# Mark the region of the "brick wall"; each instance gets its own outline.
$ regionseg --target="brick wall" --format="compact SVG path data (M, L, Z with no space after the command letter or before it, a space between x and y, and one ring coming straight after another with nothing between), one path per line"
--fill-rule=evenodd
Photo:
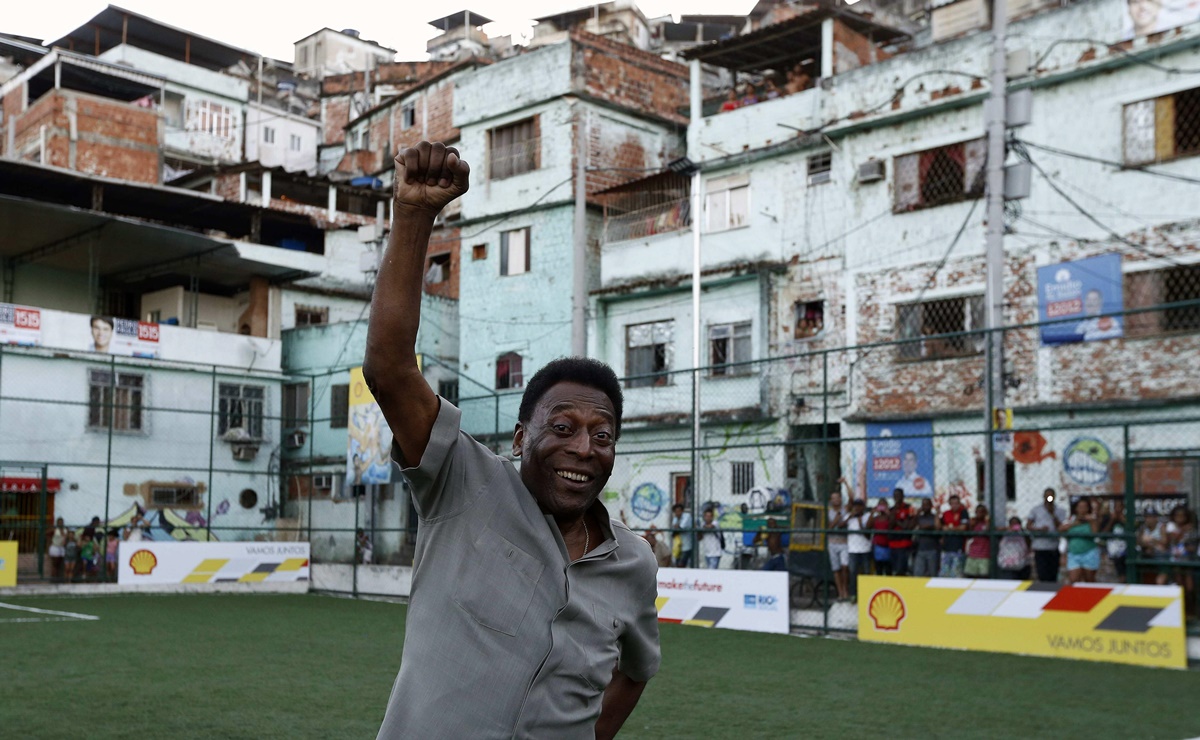
M328 145L345 142L345 126L349 123L350 101L349 93L326 98L323 102L323 143Z
M446 280L440 283L425 283L425 293L455 300L459 299L461 233L459 228L448 228L435 231L431 236L427 252L426 269L426 274L432 264L432 258L437 255L443 255L448 254L450 259L448 276Z
M875 63L890 58L891 55L878 48L870 39L854 30L839 20L835 19L833 33L834 42L833 57L835 74L840 74L859 67Z
M225 200L234 201L240 201L241 195L241 173L229 173L220 175L215 178L216 188L216 194Z
M683 124L687 124L687 116L679 111L687 109L689 98L689 72L686 66L660 58L654 54L583 32L572 32L572 72L580 91L636 113L648 115Z

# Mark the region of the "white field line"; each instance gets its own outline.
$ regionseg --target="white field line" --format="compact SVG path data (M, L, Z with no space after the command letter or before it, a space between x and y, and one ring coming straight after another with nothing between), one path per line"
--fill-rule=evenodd
M16 605L0 602L0 608L2 608L33 613L91 621L100 619L100 616L71 612L41 609L37 608ZM21 621L19 620L8 620L11 621Z

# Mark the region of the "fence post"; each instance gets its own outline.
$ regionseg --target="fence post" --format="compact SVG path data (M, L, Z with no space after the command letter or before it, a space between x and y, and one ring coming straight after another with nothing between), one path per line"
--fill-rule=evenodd
M217 369L214 364L211 368L210 406L209 456L208 473L208 494L207 498L208 506L205 524L206 532L206 541L212 542L211 528L212 510L212 500L215 495L213 470L215 461L215 445L216 427L218 415L218 400Z
M103 529L106 533L110 511L113 441L116 405L116 398L115 394L116 380L115 357L110 357L110 380L109 387L106 477ZM107 580L107 563L102 562L99 569L101 573L100 580ZM102 540L107 546L107 536ZM96 549L96 544L93 542L93 553ZM86 572L83 580L86 581Z
M41 468L37 539L37 570L39 579L44 577L44 556L46 535L45 526L47 503L47 467L44 463Z
M359 549L357 537L357 529L359 525L360 511L360 501L362 496L355 495L355 510L354 525L352 533L352 595L356 598L358 594L357 585L357 575L359 564ZM363 495L366 496L367 485L363 485Z
M996 456L995 451L996 437L992 430L994 417L993 398L993 377L991 371L994 353L993 336L997 329L990 329L985 334L985 369L984 373L985 387L985 426L984 430L985 442L984 456L986 473L984 497L989 515L988 531L986 535L989 541L989 576L994 579L999 577L997 557L997 539L995 535L997 501L1006 500L1006 495L996 493ZM964 544L969 544L970 538L964 538Z
M1123 495L1125 503L1125 520L1123 537L1126 547L1126 583L1137 583L1137 566L1138 554L1135 535L1137 528L1137 522L1135 480L1136 468L1135 459L1130 450L1130 437L1129 424L1125 423L1122 428L1123 434L1123 453L1126 464Z
M829 559L829 538L827 514L829 510L830 486L830 471L828 429L828 406L830 390L829 386L828 367L829 351L822 351L822 358L822 458L824 477L824 491L820 498L822 502L821 522L822 526L821 539L825 547L825 556L829 566L828 570L830 577L834 577L832 563ZM825 602L823 612L823 634L829 634L829 613L831 605L829 597L829 579L822 579L825 592Z

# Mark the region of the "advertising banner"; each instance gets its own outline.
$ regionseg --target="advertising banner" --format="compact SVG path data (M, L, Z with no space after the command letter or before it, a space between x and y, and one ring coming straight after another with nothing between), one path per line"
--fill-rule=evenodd
M0 541L0 587L15 587L17 583L18 555L18 541Z
M1059 322L1040 327L1043 346L1072 342L1104 340L1123 336L1122 317L1100 315L1123 311L1121 256L1114 253L1071 262L1065 262L1038 268L1038 301L1040 322Z
M118 584L125 585L248 583L308 582L309 578L309 543L251 542L164 542L142 541L121 543L118 552Z
M761 632L788 633L789 625L788 574L784 572L743 571L659 568L658 573L658 595L656 603L659 621L697 626Z
M39 309L9 304L0 304L0 343L27 346L38 346L42 344L41 313Z
M89 319L92 342L88 347L89 351L125 356L148 358L158 358L160 334L158 324L105 316L93 316Z
M904 491L907 498L928 498L934 494L934 462L933 457L932 420L900 422L885 424L867 424L867 496L872 500L882 497L890 501L894 490L898 488Z
M1124 16L1124 39L1152 34L1161 33L1200 20L1200 0L1129 0L1121 5Z
M349 486L373 484L388 484L391 480L391 463L390 454L392 435L379 407L366 385L361 366L350 370L348 413L347 482Z
M893 578L859 576L859 640L922 646L997 652L1185 669L1187 661L1182 590L1176 586L1105 584L1083 584L1071 586L1023 581L934 578Z

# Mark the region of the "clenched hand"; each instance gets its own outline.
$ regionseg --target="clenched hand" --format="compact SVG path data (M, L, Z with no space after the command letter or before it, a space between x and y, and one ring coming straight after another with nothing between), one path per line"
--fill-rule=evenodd
M395 158L396 168L393 209L422 211L436 216L448 203L467 192L469 186L470 166L459 157L458 151L441 143L431 143L423 141L413 147L402 150Z

